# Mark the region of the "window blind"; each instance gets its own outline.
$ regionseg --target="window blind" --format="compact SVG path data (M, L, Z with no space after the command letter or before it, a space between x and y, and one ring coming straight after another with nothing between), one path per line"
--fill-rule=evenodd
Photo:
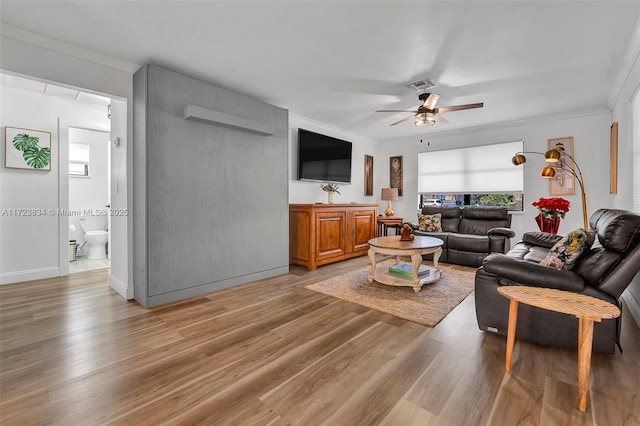
M511 161L514 154L523 150L523 141L516 141L475 147L418 153L418 192L423 193L496 193L523 192L523 166L514 166Z

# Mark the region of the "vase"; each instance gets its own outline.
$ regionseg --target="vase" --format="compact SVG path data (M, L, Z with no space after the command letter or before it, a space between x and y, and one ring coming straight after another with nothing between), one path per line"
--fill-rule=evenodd
M334 192L327 192L328 198L328 204L333 204L334 202Z
M557 234L561 220L561 218L557 215L546 217L541 214L539 214L535 219L541 232L553 234Z

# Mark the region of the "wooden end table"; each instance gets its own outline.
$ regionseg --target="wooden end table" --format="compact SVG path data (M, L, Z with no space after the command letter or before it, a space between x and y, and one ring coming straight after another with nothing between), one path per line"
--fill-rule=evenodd
M520 286L503 286L498 288L498 293L510 299L505 366L505 371L510 372L516 329L518 305L519 302L540 308L576 316L579 322L578 337L578 385L579 389L578 408L581 412L585 412L587 407L587 398L589 383L589 377L594 321L599 322L603 319L611 319L620 316L620 310L613 304L593 297L561 290L547 288Z
M393 216L389 217L380 216L377 218L378 232L378 236L388 236L388 228L395 228L396 235L399 234L399 229L401 228L403 221L402 217Z
M387 236L375 238L368 241L370 247L368 253L371 265L368 277L369 282L377 281L383 284L395 286L406 286L413 287L415 293L418 293L423 285L429 283L434 282L440 278L441 271L438 265L438 261L442 251L441 246L444 242L437 238L422 236L415 236L414 240L410 241L401 241L399 236ZM388 272L388 266L376 267L376 253L394 255L399 263L402 256L406 256L411 257L411 261L413 274L413 278L404 278L399 276L393 275ZM433 260L434 266L429 268L429 273L423 277L418 277L418 270L422 263L422 255L434 253Z

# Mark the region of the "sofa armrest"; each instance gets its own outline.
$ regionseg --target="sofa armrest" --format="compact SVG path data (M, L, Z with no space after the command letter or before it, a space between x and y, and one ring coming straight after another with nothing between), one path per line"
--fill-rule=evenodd
M488 230L488 235L503 235L508 238L512 238L515 236L515 232L512 229L508 228L501 227L497 227Z
M416 224L415 224L408 222L404 222L402 225L406 224L410 226L411 229L415 231L415 230L419 230L419 226Z
M523 233L522 241L533 245L548 248L552 248L558 240L560 240L563 236L559 235L546 233L542 232L532 231Z
M523 285L559 289L574 292L580 292L584 290L585 284L583 278L576 273L564 270L557 270L554 268L540 265L536 263L516 258L501 254L491 254L485 258L483 265L483 269L487 272L507 279Z

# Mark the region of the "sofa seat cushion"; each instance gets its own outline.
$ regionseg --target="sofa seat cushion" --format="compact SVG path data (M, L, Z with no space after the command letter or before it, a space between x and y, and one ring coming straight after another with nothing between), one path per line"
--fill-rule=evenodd
M516 244L512 249L508 251L507 256L529 261L536 263L540 263L544 259L548 253L549 249L543 247L535 246L525 243L521 242Z
M487 236L451 233L448 237L448 248L460 251L480 253L490 253L490 240Z
M444 232L427 232L416 230L413 231L414 235L419 236L425 236L437 238L443 241L443 245L441 247L444 252L447 248L447 245L448 239L451 234Z

